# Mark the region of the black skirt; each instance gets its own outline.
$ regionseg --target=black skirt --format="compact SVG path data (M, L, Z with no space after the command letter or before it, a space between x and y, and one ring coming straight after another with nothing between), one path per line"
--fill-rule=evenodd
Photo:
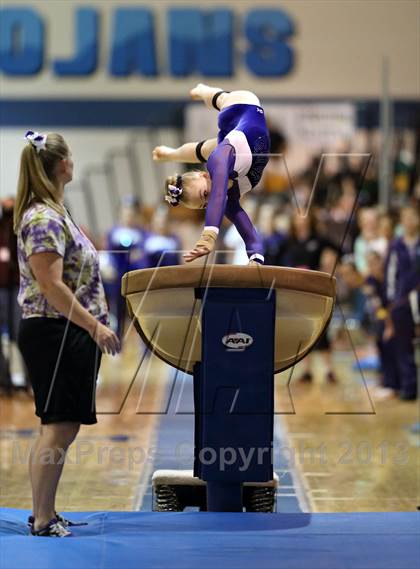
M23 357L34 393L35 399L36 415L40 417L42 424L46 424L66 421L87 424L97 423L95 400L96 383L102 354L99 348L87 331L65 318L32 317L21 320L18 335L18 345Z

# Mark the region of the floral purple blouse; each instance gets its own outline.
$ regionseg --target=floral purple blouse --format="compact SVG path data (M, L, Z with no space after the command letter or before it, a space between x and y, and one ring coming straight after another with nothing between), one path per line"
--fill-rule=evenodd
M60 214L46 204L38 202L30 205L23 215L18 231L17 239L18 245L18 258L20 274L20 287L18 297L18 302L22 309L22 318L37 316L56 318L64 316L52 306L41 292L38 284L30 268L28 260L32 254L40 252L57 252L63 259L63 281L71 290L81 305L103 324L109 325L109 315L99 267L99 255L93 244L73 221L67 211L64 216Z

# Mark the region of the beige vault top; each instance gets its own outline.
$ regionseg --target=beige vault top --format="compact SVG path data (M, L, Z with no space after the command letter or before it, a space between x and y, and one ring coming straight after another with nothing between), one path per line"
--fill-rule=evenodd
M192 374L194 363L201 360L201 315L202 301L195 298L194 289L210 287L231 288L265 288L275 290L276 301L275 355L274 360L275 372L282 371L293 365L308 353L325 329L331 317L335 298L335 278L328 274L309 270L269 266L256 266L207 265L203 266L173 266L132 271L122 277L122 294L126 299L129 313L139 334L156 355L174 367Z

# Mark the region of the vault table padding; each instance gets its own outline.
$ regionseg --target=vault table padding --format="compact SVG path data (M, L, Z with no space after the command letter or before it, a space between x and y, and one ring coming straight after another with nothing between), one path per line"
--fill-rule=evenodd
M196 298L196 289L217 288L265 288L276 294L276 318L274 366L276 373L294 365L307 354L325 330L333 311L335 295L335 278L328 274L309 270L267 266L248 266L209 265L196 267L184 266L174 266L132 271L124 275L122 281L122 294L126 299L129 313L139 334L156 355L171 365L191 374L195 363L201 360L201 318L202 300Z

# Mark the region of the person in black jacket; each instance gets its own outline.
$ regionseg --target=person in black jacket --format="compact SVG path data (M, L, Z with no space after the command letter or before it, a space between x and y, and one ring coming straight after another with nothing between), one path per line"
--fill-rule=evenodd
M280 251L282 264L292 267L313 270L324 270L328 272L333 271L337 254L337 247L330 241L321 236L317 228L317 220L314 213L310 212L304 215L296 211L292 216L289 237L285 244ZM326 380L330 383L336 383L337 379L333 367L330 341L325 331L314 348L322 353L326 369ZM305 370L299 381L312 382L313 374L311 370L311 359L309 355L303 361Z

